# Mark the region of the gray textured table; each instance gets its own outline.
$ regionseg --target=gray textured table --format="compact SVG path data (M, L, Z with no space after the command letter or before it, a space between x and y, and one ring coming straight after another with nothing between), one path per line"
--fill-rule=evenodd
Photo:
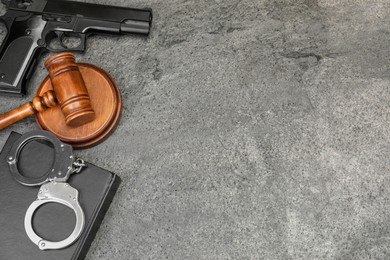
M124 107L121 121L115 133L105 142L91 149L78 151L78 156L120 175L123 182L88 254L88 259L390 259L390 192L390 130L390 3L386 0L360 1L325 0L303 0L147 1L101 0L95 2L132 7L152 7L155 14L150 38L93 36L89 39L87 53L78 56L78 60L95 64L109 72L120 86ZM29 85L29 95L24 98L0 97L0 112L4 112L30 99L46 73L42 64L42 59ZM12 129L22 133L38 128L31 117L0 132L0 147Z

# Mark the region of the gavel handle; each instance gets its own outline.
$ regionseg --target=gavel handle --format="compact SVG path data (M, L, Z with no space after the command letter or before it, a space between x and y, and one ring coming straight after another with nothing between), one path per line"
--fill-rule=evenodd
M32 101L10 111L0 115L0 130L28 116L33 115L38 112L42 112L48 108L58 105L58 103L55 96L54 91L51 90L46 92L41 96L34 97Z

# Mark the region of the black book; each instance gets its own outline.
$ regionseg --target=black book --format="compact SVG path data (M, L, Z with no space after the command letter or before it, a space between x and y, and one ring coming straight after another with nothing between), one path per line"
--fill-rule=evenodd
M12 131L0 155L0 259L78 259L84 258L119 185L120 181L118 176L110 172L88 163L86 167L80 173L71 175L67 183L79 191L79 201L85 215L85 227L79 239L69 247L62 249L41 251L28 237L24 228L24 217L29 206L37 197L39 186L31 187L25 186L15 181L10 173L6 157L14 143L21 135ZM75 226L76 218L72 209L57 203L48 203L39 208L33 218L33 225L35 232L46 240L61 241L71 234ZM21 173L30 177L45 173L52 163L54 158L53 149L49 146L34 140L22 150L18 166Z

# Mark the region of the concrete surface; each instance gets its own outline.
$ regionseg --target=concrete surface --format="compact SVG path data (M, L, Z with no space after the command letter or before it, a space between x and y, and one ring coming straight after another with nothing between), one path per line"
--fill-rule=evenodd
M78 151L78 156L118 174L122 179L122 184L104 220L86 259L390 259L390 160L390 44L390 3L386 0L261 0L194 0L150 1L100 0L94 2L131 7L151 7L154 11L153 29L149 38L128 36L120 37L95 36L88 39L87 53L78 56L79 60L96 64L109 72L120 86L124 107L120 125L108 140L94 148ZM4 112L30 99L46 73L42 64L42 58L29 87L29 95L24 98L0 97L0 112ZM22 133L38 128L31 117L0 132L0 147L12 129Z

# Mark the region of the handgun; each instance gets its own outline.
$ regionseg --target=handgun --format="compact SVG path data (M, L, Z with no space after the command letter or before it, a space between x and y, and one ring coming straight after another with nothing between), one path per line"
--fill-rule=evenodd
M86 37L91 34L124 34L131 33L149 35L152 19L152 9L138 9L62 0L0 0L6 5L7 11L4 15L0 17L0 22L4 23L8 32L0 48L0 92L14 94L25 94L27 81L30 77L40 55L46 51L59 52L63 51L84 52L86 47ZM64 41L69 37L80 38L77 46L67 46ZM60 46L51 46L52 39L58 39Z

